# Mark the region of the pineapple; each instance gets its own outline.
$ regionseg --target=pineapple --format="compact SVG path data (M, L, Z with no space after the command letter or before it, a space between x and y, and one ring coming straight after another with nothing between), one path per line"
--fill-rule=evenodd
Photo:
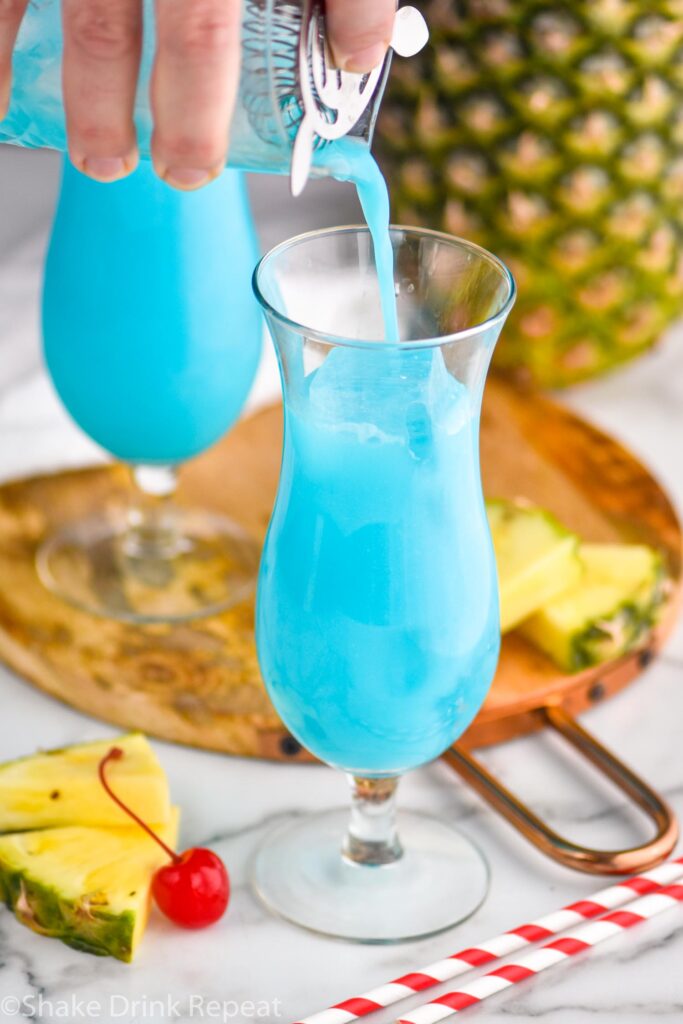
M563 526L547 511L520 503L500 500L488 500L486 504L498 569L502 633L507 632L575 583L581 577L582 570L578 555L578 538Z
M522 382L544 386L563 385L602 372L646 349L683 308L683 260L680 249L683 208L683 0L426 0L421 6L431 28L431 46L411 61L395 63L378 128L378 151L390 184L396 221L440 228L483 244L504 258L518 281L519 297L497 351L497 366Z
M19 833L0 837L0 897L15 914L20 922L41 935L57 938L73 948L98 955L108 955L126 962L131 962L144 932L148 917L152 879L156 870L169 861L162 849L140 829L135 827L106 829L72 826ZM174 809L168 821L159 830L160 837L171 846L176 845L179 814Z
M579 554L585 570L582 579L522 624L520 633L541 649L562 669L572 672L619 657L635 647L656 621L658 612L666 593L666 580L661 555L646 546L636 545L582 544Z
M105 793L98 778L98 763L113 746L119 746L126 756L110 767L110 778L119 796L144 820L158 825L169 821L170 799L167 779L146 738L140 734L132 734L113 741L105 740L37 754L0 765L0 832L18 831L68 825L111 826L130 826L130 820Z

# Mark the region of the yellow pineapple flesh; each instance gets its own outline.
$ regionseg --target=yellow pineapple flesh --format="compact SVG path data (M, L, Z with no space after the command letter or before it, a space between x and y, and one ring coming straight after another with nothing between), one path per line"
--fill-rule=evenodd
M645 545L583 544L578 551L585 570L581 581L553 599L520 626L520 632L527 639L542 650L563 670L572 672L618 658L639 645L655 623L667 591L667 582L661 555Z
M159 825L169 821L171 807L168 784L165 774L146 738L140 734L131 734L112 740L100 741L37 754L0 765L0 833L72 825L128 827L131 821L106 794L98 778L98 764L113 746L121 747L125 756L109 766L108 776L118 796L147 822Z
M137 827L103 829L90 827L72 826L19 833L0 837L0 899L6 903L20 922L39 934L57 939L78 950L131 962L147 925L152 881L156 870L168 862L168 857L155 841ZM177 809L172 809L167 822L157 829L159 835L171 848L176 846L179 815Z
M496 558L499 583L501 626L502 633L509 631L580 579L582 570L578 555L578 538L563 526L546 510L525 504L502 500L488 499L486 505Z

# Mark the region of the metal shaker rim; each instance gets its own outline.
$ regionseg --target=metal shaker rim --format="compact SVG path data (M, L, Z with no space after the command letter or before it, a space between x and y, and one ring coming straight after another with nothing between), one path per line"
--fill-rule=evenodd
M243 98L252 127L265 142L291 149L290 173L292 194L300 195L311 173L315 151L349 134L370 139L390 67L392 52L409 57L421 50L429 37L425 19L415 7L407 6L397 10L390 48L384 61L366 75L336 69L327 42L323 0L247 0L244 56L249 72Z

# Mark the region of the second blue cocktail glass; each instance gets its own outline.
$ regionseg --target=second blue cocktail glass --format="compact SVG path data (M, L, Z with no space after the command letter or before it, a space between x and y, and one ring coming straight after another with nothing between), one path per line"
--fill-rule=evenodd
M344 840L346 812L325 812L280 828L261 848L254 863L256 889L266 904L286 918L319 932L361 941L387 942L429 935L449 927L475 910L486 892L488 872L476 848L447 824L416 813L394 817L398 776L437 757L465 731L484 701L497 664L500 639L496 570L481 489L478 444L481 397L492 350L514 299L513 279L500 261L475 245L432 232L392 228L400 342L385 342L370 234L360 227L307 234L277 247L258 265L254 283L279 354L285 406L284 450L278 494L262 558L257 609L257 639L260 664L272 701L290 731L320 759L348 774L352 791L352 817Z
M44 584L77 607L104 616L139 623L182 621L219 612L244 599L254 588L258 563L257 547L242 529L215 511L184 506L173 500L178 467L219 440L238 418L258 368L263 321L248 284L258 253L243 177L229 170L201 192L186 195L170 189L144 160L130 178L107 186L88 179L65 160L61 192L47 258L43 302L43 329L47 367L61 400L77 424L106 451L132 468L131 502L126 509L98 507L51 534L38 552L38 569Z

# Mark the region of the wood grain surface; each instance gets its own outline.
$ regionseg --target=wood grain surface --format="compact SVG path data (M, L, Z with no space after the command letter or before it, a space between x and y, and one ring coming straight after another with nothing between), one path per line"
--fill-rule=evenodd
M227 753L303 761L308 756L282 727L269 702L260 677L253 640L253 604L249 601L225 614L186 625L139 627L96 618L69 607L43 588L34 569L35 549L49 530L100 509L102 515L126 502L127 475L122 466L23 479L0 487L0 658L27 680L69 705L124 728L137 728L164 739ZM492 743L537 727L534 709L556 698L574 712L609 695L637 676L671 629L680 596L681 532L669 500L645 468L618 444L550 401L518 393L494 379L488 386L482 426L482 460L486 495L525 498L551 509L564 522L590 540L623 539L651 543L665 552L673 584L668 611L648 648L611 665L566 677L517 637L506 637L497 677L486 704L465 738L470 746ZM276 488L280 462L281 408L272 406L241 422L225 440L183 471L180 500L227 512L261 540L265 533Z

